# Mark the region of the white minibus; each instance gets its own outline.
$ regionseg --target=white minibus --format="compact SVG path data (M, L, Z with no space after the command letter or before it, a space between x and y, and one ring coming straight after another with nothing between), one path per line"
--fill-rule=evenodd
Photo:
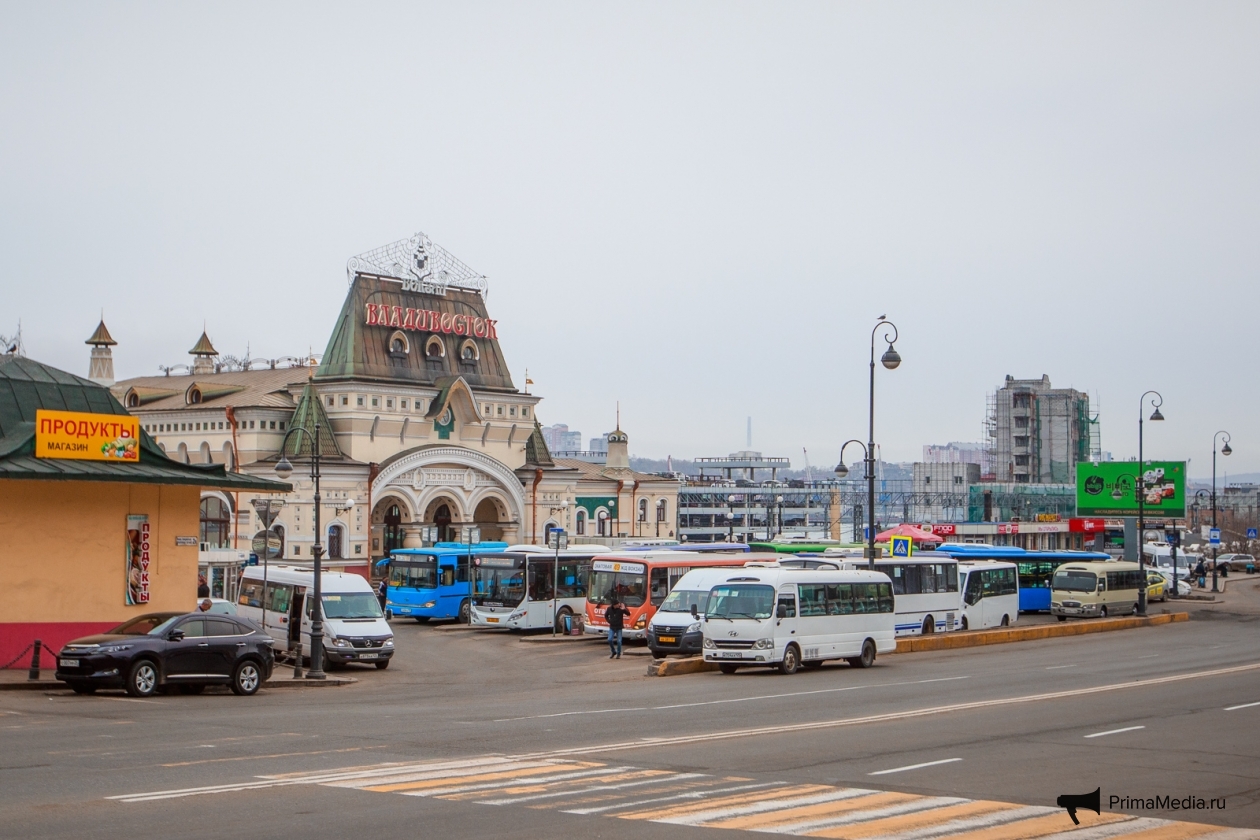
M324 669L355 661L373 665L379 669L387 668L394 651L393 635L381 609L375 592L362 576L350 573L321 572L321 589L323 621ZM264 566L249 566L243 570L238 591L237 615L254 621L265 628L279 647L290 648L300 643L309 658L313 598L307 597L314 584L313 568L285 564L269 566L266 572L266 593L264 598Z
M712 588L702 624L704 661L717 663L722 673L731 674L741 667L773 667L786 675L795 672L799 666L817 667L827 660L845 659L852 667L870 667L879 653L896 651L895 604L891 582L886 574L868 571L782 568L768 564L755 564L743 569L729 569L726 579Z
M730 567L692 569L679 578L650 620L647 629L647 643L653 657L662 658L670 654L699 654L702 650L702 620L706 610L710 589L735 574Z
M1105 617L1112 615L1137 614L1139 590L1144 586L1143 574L1137 563L1119 561L1063 564L1056 569L1051 586L1051 613L1063 622L1069 617Z
M1017 621L1019 608L1018 567L1013 563L998 561L975 560L958 562L959 587L962 593L961 630L980 629L998 626L1007 626Z

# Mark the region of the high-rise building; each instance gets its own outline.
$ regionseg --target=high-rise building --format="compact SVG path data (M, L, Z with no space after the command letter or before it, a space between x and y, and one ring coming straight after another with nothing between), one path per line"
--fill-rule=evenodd
M987 428L992 448L993 480L1001 482L1057 484L1074 483L1076 463L1091 458L1091 433L1098 419L1090 417L1088 394L1074 389L1054 389L1045 374L1039 379L1018 380L1008 375L1003 386L990 395L987 415Z
M567 424L556 424L542 427L541 431L551 453L564 452L576 452L582 449L583 438L581 431L570 431Z
M951 442L944 445L924 445L922 463L931 464L979 464L981 475L988 475L992 473L992 451L986 444L977 442Z

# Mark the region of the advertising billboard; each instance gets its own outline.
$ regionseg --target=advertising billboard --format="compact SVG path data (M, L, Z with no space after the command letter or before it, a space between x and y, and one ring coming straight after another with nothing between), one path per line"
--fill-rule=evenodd
M1077 516L1137 516L1139 504L1135 493L1138 483L1138 461L1125 462L1077 463ZM1184 518L1186 506L1185 486L1186 462L1147 461L1143 473L1145 515L1154 517Z
M40 458L123 461L134 463L139 461L139 446L140 440L138 419L128 415L107 415L56 410L36 409L35 457Z

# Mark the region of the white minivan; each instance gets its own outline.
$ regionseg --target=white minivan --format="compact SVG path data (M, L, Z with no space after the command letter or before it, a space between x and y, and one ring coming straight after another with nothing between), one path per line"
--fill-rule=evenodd
M321 597L323 602L324 668L355 662L374 665L379 669L387 668L394 651L393 635L381 609L376 593L363 577L350 573L322 572L321 577ZM309 658L313 598L307 597L314 584L313 568L287 565L271 565L267 570L266 599L263 592L264 572L263 566L249 566L243 570L238 592L237 615L255 621L266 629L279 648L290 648L300 643Z
M699 654L702 650L703 635L701 629L710 591L713 587L734 575L738 570L730 567L692 569L677 580L669 594L657 609L647 627L647 642L653 656L659 658L672 654Z
M861 570L802 569L752 564L743 568L728 568L726 579L711 589L702 626L704 661L717 663L721 672L729 674L742 667L772 667L787 675L795 672L799 666L817 667L827 660L845 659L853 667L871 667L877 654L896 651L896 616L892 582L885 573Z

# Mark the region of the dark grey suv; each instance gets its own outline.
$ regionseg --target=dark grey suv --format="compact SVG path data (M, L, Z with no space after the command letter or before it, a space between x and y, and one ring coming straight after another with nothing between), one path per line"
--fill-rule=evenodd
M157 613L140 616L102 634L77 639L65 645L58 657L56 678L68 684L76 693L89 694L100 688L123 688L134 697L148 697L164 687L175 687L187 694L199 693L207 685L229 685L237 695L253 695L270 676L275 659L270 637L249 621L230 615L191 613Z

